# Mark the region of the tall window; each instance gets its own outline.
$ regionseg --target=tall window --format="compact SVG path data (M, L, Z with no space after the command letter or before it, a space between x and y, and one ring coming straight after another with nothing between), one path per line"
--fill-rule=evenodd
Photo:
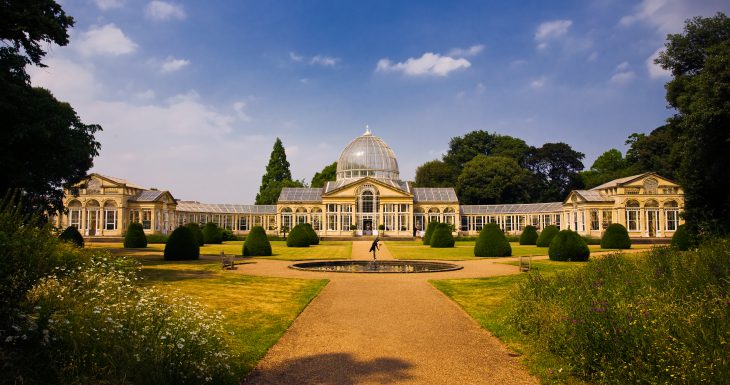
M590 211L590 230L595 231L600 229L599 217L598 210L594 210L596 209Z
M327 229L331 231L336 231L338 227L337 224L337 220L338 216L337 211L337 206L339 205L333 204L327 204L326 208L327 210Z
M296 224L302 224L307 222L307 211L304 207L299 207L298 209L297 207L295 218Z
M612 214L611 210L605 209L603 210L602 211L602 226L605 230L612 222Z
M440 212L438 208L433 207L429 209L428 214L428 221L431 222L440 222Z
M455 211L452 207L448 207L444 209L444 222L447 224L451 225L455 225Z
M77 227L75 228L80 229L81 221L81 210L79 209L73 209L69 211L69 225L72 226Z
M664 204L665 209L666 227L666 231L676 231L678 226L679 220L679 212L677 203L674 201L669 201Z
M141 223L140 211L136 209L132 209L134 210L130 210L130 223Z
M286 229L291 230L292 228L292 210L289 208L283 208L281 211L281 223L282 229Z
M320 208L314 207L311 211L311 222L312 226L315 231L318 231L322 229L322 212Z
M627 231L639 231L639 220L640 210L638 202L633 200L626 203L626 215Z
M142 224L144 229L151 229L152 227L152 210L142 210Z
M116 204L113 202L107 202L104 207L104 230L116 230L117 226L117 213Z
M240 216L239 219L238 228L240 231L244 231L249 230L249 225L248 216Z

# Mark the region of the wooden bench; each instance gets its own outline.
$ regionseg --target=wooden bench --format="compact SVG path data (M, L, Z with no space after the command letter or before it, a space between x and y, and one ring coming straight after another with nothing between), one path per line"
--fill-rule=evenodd
M236 269L235 264L234 257L232 256L228 256L223 252L221 252L220 257L221 255L222 268L226 270L232 270Z
M519 268L520 272L527 272L531 271L532 267L531 262L532 257L530 256L521 256L519 262Z

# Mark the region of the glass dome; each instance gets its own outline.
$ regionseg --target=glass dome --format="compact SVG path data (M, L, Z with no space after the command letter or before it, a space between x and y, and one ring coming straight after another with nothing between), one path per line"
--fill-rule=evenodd
M342 152L337 163L337 180L362 178L368 176L376 178L394 180L399 180L399 169L395 155L391 148L380 138L371 134L368 129L364 134L358 137L348 144Z

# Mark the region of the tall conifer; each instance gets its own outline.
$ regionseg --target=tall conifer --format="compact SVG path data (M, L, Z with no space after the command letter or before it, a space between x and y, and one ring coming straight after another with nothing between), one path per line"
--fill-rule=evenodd
M262 176L262 180L259 192L256 197L256 204L275 204L282 187L289 184L292 180L289 162L287 160L285 150L281 140L277 137L272 150L265 174Z

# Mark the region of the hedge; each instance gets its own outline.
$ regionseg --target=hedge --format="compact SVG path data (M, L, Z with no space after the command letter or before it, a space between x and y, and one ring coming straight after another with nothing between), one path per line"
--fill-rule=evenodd
M254 226L247 236L243 246L243 256L247 257L262 256L272 256L272 247L263 227L259 226Z
M74 244L79 247L84 248L84 240L81 234L75 226L69 226L60 234L58 238L63 241L68 242Z
M554 225L549 225L543 229L538 238L536 242L536 246L541 247L549 247L552 240L558 233L560 231L558 227Z
M299 225L294 226L288 235L286 241L287 247L310 247L310 240L306 230L303 225L299 224Z
M489 223L484 226L481 231L474 248L474 255L478 257L500 257L511 256L512 252L511 245L510 245L500 227L494 223Z
M519 239L519 245L535 245L538 238L538 234L534 226L529 225L524 227L523 231Z
M304 223L302 225L306 231L309 238L309 241L310 245L318 245L320 241L319 237L318 236L310 223Z
M562 230L554 237L550 244L548 252L550 260L559 261L587 261L589 257L590 253L588 246L582 237L576 232L569 230Z
M606 249L629 249L631 246L631 241L627 229L623 225L616 223L611 223L607 228L601 240L600 244L601 248Z
M208 222L202 230L205 244L221 244L223 240L223 233L221 229L216 224L212 222Z
M192 222L185 224L185 227L187 227L192 231L195 236L199 246L203 246L205 243L205 241L203 233L199 224Z
M685 224L679 226L672 237L671 242L671 246L676 248L682 251L688 251L691 245L691 240Z
M427 228L422 241L424 245L429 245L433 233L439 223L434 221L428 223Z
M172 232L172 233L168 238L164 251L164 260L195 260L199 259L200 253L200 247L195 235L188 227L180 226Z
M432 235L430 241L430 248L449 248L454 247L455 241L451 230L451 226L447 224L443 223L439 223Z
M129 224L127 231L124 238L124 248L143 248L147 247L147 239L143 227L141 223L134 222Z

